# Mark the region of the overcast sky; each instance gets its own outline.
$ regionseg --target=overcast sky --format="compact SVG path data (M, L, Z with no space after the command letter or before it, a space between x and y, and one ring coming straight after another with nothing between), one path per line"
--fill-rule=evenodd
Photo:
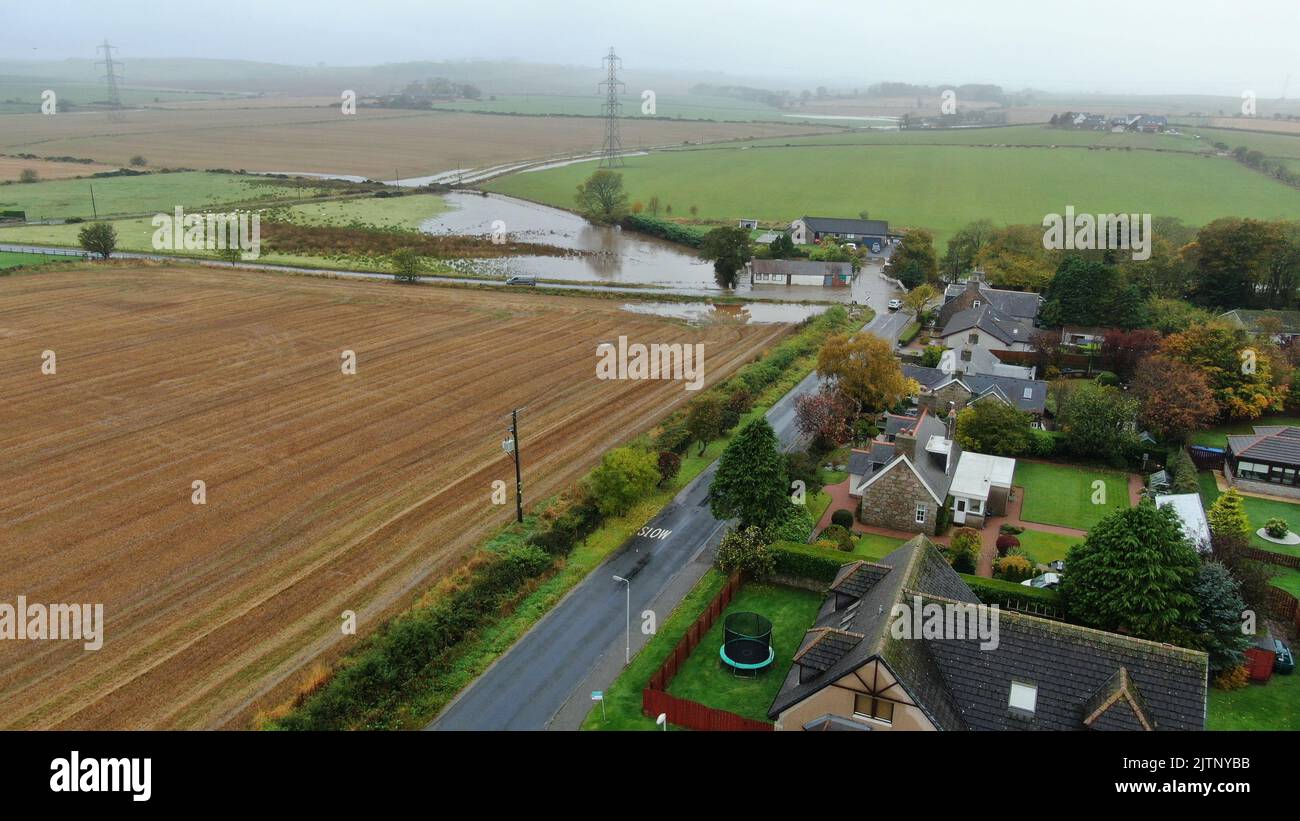
M1086 0L1054 4L1039 0L918 0L890 3L855 0L653 0L646 2L575 0L223 0L206 4L131 0L1 0L0 5L0 58L55 59L86 57L105 36L121 48L121 56L231 58L296 64L363 65L414 60L507 59L595 66L606 47L615 45L627 67L727 71L734 74L790 77L795 85L810 79L843 86L890 80L917 82L992 82L1010 89L1025 87L1082 92L1239 94L1247 88L1266 98L1280 95L1288 75L1295 75L1288 97L1300 95L1300 0Z

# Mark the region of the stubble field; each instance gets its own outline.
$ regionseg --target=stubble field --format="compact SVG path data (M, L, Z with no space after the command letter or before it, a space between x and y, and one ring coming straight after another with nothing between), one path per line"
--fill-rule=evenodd
M729 374L782 334L785 326L694 328L621 312L615 302L213 270L123 265L20 275L0 279L0 392L7 406L0 467L0 602L103 603L106 625L102 650L86 652L78 641L0 641L0 726L8 728L185 728L231 726L257 697L322 654L337 652L357 639L340 635L340 613L354 610L363 635L456 565L483 535L510 518L510 507L491 504L492 481L512 479L512 464L501 448L509 409L520 404L526 500L536 502L584 474L604 450L631 437L689 396L680 383L595 380L595 345L621 335L648 342L705 342L709 385ZM342 351L357 353L357 374L342 374ZM42 351L57 354L57 373L41 374ZM206 482L206 505L192 503L194 480Z

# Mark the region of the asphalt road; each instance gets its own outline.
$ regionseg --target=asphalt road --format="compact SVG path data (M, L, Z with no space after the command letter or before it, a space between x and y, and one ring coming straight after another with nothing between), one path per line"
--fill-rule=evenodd
M706 568L727 524L711 515L706 497L716 468L716 462L685 487L640 533L668 532L663 538L636 535L573 589L552 610L448 706L428 730L530 730L575 728L591 705L589 691L608 688L623 667L628 641L625 636L629 608L631 616L631 649L634 653L648 638L640 633L641 613L652 608L660 624ZM818 389L819 379L813 372L775 404L766 415L786 451L799 444L794 405L796 396ZM893 342L911 317L905 314L881 312L865 329ZM612 578L616 575L630 580L630 607L628 587Z

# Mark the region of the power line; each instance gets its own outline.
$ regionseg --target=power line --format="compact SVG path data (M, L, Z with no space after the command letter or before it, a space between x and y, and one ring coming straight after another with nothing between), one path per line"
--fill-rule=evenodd
M103 51L104 59L95 63L104 67L104 76L108 89L109 119L113 121L120 121L124 120L123 106L120 98L118 69L122 67L122 63L113 59L112 53L115 49L106 39L103 44L96 47L97 53Z
M622 62L611 45L607 55L601 60L606 70L606 79L597 85L605 90L604 116L606 125L600 168L623 167L621 136L619 120L622 105L619 92L626 86L618 79L617 72Z

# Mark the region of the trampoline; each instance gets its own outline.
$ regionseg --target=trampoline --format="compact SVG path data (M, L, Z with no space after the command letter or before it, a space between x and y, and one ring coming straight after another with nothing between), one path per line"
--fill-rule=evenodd
M724 622L724 641L719 652L722 663L732 670L733 675L755 676L772 664L775 656L771 643L772 624L768 619L754 612L739 612L729 615Z

